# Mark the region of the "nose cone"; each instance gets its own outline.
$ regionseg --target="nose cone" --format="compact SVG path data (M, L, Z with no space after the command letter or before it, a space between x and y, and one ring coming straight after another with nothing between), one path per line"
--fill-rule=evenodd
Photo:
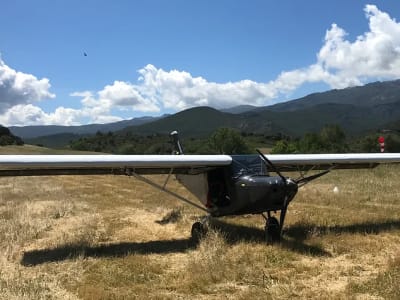
M298 184L296 182L289 178L287 178L286 181L286 188L289 193L293 196L297 193L298 189Z

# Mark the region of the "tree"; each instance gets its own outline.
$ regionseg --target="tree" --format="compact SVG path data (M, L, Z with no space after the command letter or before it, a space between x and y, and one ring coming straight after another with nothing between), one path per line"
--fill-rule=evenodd
M24 143L21 138L12 134L9 129L0 125L0 146L11 145L23 145Z
M292 142L285 140L279 140L272 149L271 152L271 154L289 154L296 153L298 150L298 146L293 142Z
M392 134L388 134L385 140L385 152L389 152L393 153L398 152L400 151L400 138L398 135ZM377 139L376 140L377 142Z
M380 152L380 148L378 142L378 137L379 135L375 133L376 134L371 134L363 137L357 140L353 143L352 144L351 143L352 151L356 152L371 153L375 153Z
M301 153L319 153L323 152L323 144L319 134L313 133L308 133L299 141L298 146L298 152Z
M272 153L280 154L299 153L344 153L349 151L349 147L346 141L346 137L344 131L337 125L327 125L321 129L320 133L308 133L303 136L299 141L294 142L290 142L283 140L277 142L272 150Z
M320 133L320 137L324 152L337 153L341 153L348 152L349 148L346 142L346 136L343 130L337 125L328 125L323 128L322 129Z
M224 154L242 154L249 153L250 149L243 138L240 133L230 128L219 128L213 133L209 139L209 143L210 147L219 153Z

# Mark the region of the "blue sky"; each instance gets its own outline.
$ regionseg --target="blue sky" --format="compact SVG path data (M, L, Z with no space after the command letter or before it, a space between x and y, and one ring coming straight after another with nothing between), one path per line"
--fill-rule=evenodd
M222 108L243 104L267 105L300 97L313 92L364 84L371 81L396 79L400 77L400 9L397 1L310 1L195 1L171 0L125 1L28 1L14 0L1 3L0 35L0 123L7 125L58 124L69 125L110 122L133 117L171 113L194 106L205 105Z

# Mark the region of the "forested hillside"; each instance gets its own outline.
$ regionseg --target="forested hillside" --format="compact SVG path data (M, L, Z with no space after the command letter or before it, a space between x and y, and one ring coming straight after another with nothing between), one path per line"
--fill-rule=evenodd
M9 129L0 125L0 146L13 145L23 145L24 143L21 138L12 134Z

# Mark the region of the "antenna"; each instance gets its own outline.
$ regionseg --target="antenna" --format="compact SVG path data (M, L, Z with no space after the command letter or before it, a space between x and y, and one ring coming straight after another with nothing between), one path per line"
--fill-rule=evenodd
M170 135L173 141L175 149L174 153L178 155L184 154L184 152L179 140L178 132L176 131L174 131L170 133Z

